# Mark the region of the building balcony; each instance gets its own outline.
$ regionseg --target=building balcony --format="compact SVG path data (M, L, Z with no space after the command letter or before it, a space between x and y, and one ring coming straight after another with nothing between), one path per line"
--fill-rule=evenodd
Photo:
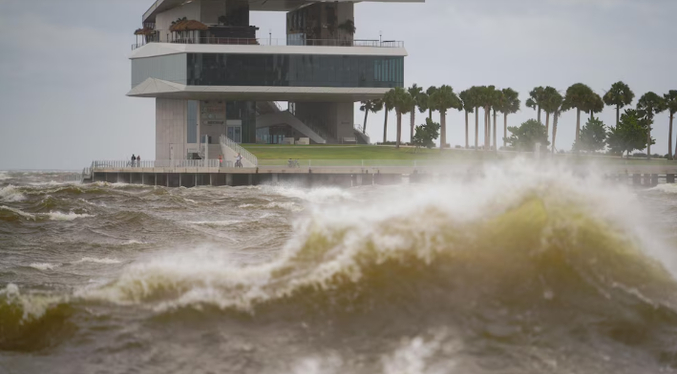
M404 48L404 42L391 40L363 39L348 40L338 39L306 39L288 38L284 39L278 38L234 38L212 37L201 37L197 38L177 38L166 41L163 43L182 44L228 45L249 45L272 46L312 46L335 47L359 47L382 48ZM148 38L132 45L131 49L134 50L150 43L159 43L160 41L155 38Z

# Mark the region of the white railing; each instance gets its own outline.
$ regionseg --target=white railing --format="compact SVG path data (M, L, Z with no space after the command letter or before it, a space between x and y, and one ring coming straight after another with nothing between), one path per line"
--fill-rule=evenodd
M350 40L338 39L310 39L290 40L286 38L240 38L202 37L200 38L178 38L162 42L168 43L185 44L208 44L231 45L281 46L310 46L353 47L390 48L404 48L404 42L393 40L359 39ZM161 42L156 38L151 38L131 45L132 50L139 48L147 44Z
M97 160L92 163L91 170L102 169L125 169L148 168L211 168L228 167L228 162L217 160L219 159L210 159L208 160L150 160L134 161L128 160L124 161L118 160Z
M258 161L257 157L245 149L237 143L225 136L226 135L220 135L220 141L222 145L231 149L236 153L240 153L243 158L251 163L256 166L258 165Z

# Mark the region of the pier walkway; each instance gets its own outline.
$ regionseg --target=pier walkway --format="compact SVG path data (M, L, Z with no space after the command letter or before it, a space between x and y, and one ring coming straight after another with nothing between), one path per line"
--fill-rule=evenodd
M132 165L130 161L94 161L89 168L85 168L82 173L82 182L128 183L174 187L190 187L206 185L215 186L234 186L285 183L295 183L308 186L319 185L351 186L373 184L396 184L404 182L415 182L471 178L483 175L488 172L486 167L495 163L477 161L452 163L440 161L384 160L308 160L302 161L270 160L255 167L233 167L232 162L219 162L219 160L182 160L166 161L145 161ZM665 163L658 165L626 165L620 164L578 165L567 166L576 175L602 174L605 178L635 185L652 186L662 182L674 184L677 173L677 163Z

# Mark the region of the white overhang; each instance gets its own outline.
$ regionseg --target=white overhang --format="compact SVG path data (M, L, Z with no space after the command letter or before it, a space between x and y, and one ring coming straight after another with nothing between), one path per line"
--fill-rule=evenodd
M249 0L250 11L290 11L298 8L303 5L315 2L352 2L356 3L364 1L369 2L396 3L424 3L426 0ZM142 22L153 21L157 14L193 1L181 0L156 0L150 8L146 11L142 17Z
M381 98L391 88L339 87L291 87L285 86L281 87L271 86L199 86L185 85L154 78L149 78L128 92L126 96L137 97L151 97L173 99L204 100L212 100L216 99L246 101L289 101L306 102L310 101L327 102L352 102Z
M351 55L374 56L408 56L405 48L390 47L342 46L296 46L292 45L274 46L248 45L192 44L166 43L150 43L133 51L129 57L132 59L186 53L217 53L240 54L292 54L315 55Z

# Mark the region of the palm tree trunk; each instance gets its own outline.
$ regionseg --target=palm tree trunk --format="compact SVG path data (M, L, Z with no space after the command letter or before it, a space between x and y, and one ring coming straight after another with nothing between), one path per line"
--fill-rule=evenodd
M549 119L550 113L546 111L546 126L545 124L546 130L546 138L549 133Z
M388 109L386 109L385 114L384 126L383 139L383 143L386 143L387 136L387 132L388 114Z
M402 126L402 115L400 111L401 110L396 110L397 121L396 136L396 148L400 147L401 134Z
M619 118L620 114L620 107L618 104L616 107L616 127L618 127L620 120Z
M580 118L581 110L577 108L577 118L576 129L575 140L577 143L579 139L580 129Z
M672 160L673 158L672 148L673 124L673 120L674 114L670 114L669 132L668 147L669 147L668 152L668 159Z
M539 123L543 123L541 121L541 109L540 104L537 108L537 120Z
M365 114L363 128L362 132L366 135L366 128L367 120L369 112L368 108L366 111L365 109Z
M496 133L497 127L497 121L496 110L494 110L493 113L493 144L494 150L498 150Z
M411 121L410 126L410 143L413 143L414 130L415 122L415 107L413 107L410 116Z
M467 110L465 112L465 148L467 149L469 146L469 139L468 135L469 127L469 120L468 116L469 114Z
M590 120L593 120L594 118L594 113L591 109L590 114Z
M508 114L506 113L504 113L504 130L503 143L503 147L506 147L507 129L507 118Z
M431 121L432 119L432 108L427 109L429 110L429 115L428 117Z
M487 108L486 110L487 116L486 121L483 122L487 125L486 126L487 130L486 135L487 140L484 148L487 150L491 149L491 108Z
M479 129L479 107L475 107L475 150L478 150Z
M446 111L440 111L441 131L440 149L443 150L446 144Z
M486 107L482 109L484 109L484 142L483 147L485 151L487 150L488 146L488 112Z
M647 160L650 160L651 158L651 122L649 122L649 125L647 131Z
M551 148L553 155L555 152L555 145L557 132L558 118L558 111L555 111L554 114L553 122L553 126L552 143Z

